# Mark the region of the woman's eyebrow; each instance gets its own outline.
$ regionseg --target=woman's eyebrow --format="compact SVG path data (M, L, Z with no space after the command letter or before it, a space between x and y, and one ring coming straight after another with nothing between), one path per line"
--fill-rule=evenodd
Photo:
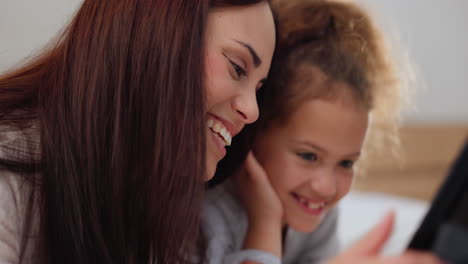
M233 40L240 44L248 50L252 57L253 62L255 67L258 68L262 63L262 61L255 50L255 49L252 48L251 45L248 44L238 40Z

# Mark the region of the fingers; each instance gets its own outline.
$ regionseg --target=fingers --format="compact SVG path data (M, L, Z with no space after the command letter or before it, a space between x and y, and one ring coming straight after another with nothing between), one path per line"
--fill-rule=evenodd
M400 255L388 257L379 255L381 250L390 236L392 232L395 219L395 213L391 211L360 240L344 253L333 259L330 263L337 264L359 263L362 264L439 264L446 264L431 252L411 251L407 251Z
M258 180L262 181L266 180L266 174L263 168L257 160L253 154L251 150L247 156L245 163L245 167L246 171L250 176L253 180Z
M395 215L394 211L389 211L385 216L379 223L375 226L359 241L352 246L347 252L348 253L354 255L361 255L374 256L379 254L385 243L390 237L393 230L394 223L395 219Z
M391 257L386 258L383 264L417 264L423 263L426 264L442 264L447 263L442 261L433 254L432 253L417 251L408 251L399 256Z

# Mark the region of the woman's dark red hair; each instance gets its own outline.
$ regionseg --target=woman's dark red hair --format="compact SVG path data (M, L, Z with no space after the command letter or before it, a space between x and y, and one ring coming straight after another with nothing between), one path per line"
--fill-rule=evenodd
M191 258L199 231L199 217L203 195L205 167L205 125L203 74L204 29L209 8L256 4L262 0L144 0L85 0L75 16L58 41L29 63L0 77L0 126L20 131L32 126L37 135L29 135L24 141L38 141L39 149L28 148L28 155L14 155L0 159L0 169L16 172L32 186L25 223L21 257L24 257L28 232L34 223L39 223L39 235L36 240L35 263L126 263L183 263ZM24 149L18 148L15 153L25 153Z

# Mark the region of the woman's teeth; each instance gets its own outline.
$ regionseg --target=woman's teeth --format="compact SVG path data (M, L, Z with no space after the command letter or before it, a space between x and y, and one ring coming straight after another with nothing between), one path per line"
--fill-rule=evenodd
M208 119L207 123L208 127L209 128L214 132L218 134L223 140L226 145L229 146L231 145L232 137L231 135L226 128L222 123L216 120L212 119Z

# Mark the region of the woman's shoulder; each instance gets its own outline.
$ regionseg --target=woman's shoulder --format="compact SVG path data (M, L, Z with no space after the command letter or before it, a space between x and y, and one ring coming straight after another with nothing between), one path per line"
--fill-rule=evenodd
M19 175L7 170L0 170L0 263L16 263L20 252L20 244L22 235L23 213L25 208L24 193L25 186Z
M28 202L32 200L28 198L32 195L31 188L31 184L21 175L13 170L7 168L4 163L0 168L0 263L18 263L23 235L23 227L28 208ZM13 160L27 152L35 153L38 142L35 138L33 128L19 129L9 126L2 125L0 128L0 159L6 161ZM35 226L29 231L31 235L36 232Z
M28 158L36 160L40 155L40 139L38 125L38 121L32 121L20 127L17 125L12 125L0 124L0 159L15 159L20 155L23 159L25 153L30 154Z
M22 201L22 197L21 193L23 193L25 187L24 182L19 175L15 173L4 169L0 169L0 222L6 218L11 218L14 216L13 212L17 211L21 208L20 204Z
M32 133L31 128L25 129L21 129L10 126L0 125L0 159L3 163L0 163L0 208L4 213L6 209L19 209L19 205L22 201L23 194L26 193L29 185L21 175L15 172L15 170L9 169L8 164L11 161L17 161L18 157L23 155L26 151L31 149L32 142L33 142L31 134ZM0 220L6 216L1 214L0 215Z

